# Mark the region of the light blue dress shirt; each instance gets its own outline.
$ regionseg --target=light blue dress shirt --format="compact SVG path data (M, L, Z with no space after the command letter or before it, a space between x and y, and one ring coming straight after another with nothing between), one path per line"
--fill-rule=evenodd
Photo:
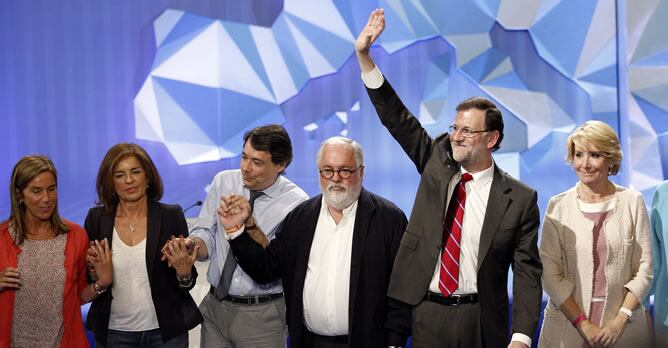
M230 247L225 235L223 227L218 224L216 211L220 204L220 196L232 194L242 195L249 199L251 193L243 184L241 170L226 170L218 173L213 180L195 226L190 234L193 237L201 238L207 246L210 262L207 277L209 283L215 286L218 284ZM289 212L302 202L308 199L308 195L299 187L280 174L275 183L263 191L265 195L258 197L254 203L253 216L257 225L267 236L271 241L275 236L276 228ZM230 295L241 296L278 293L283 291L280 281L267 284L256 283L241 267L237 267L234 273L229 291Z
M657 346L665 346L668 342L668 246L665 244L668 243L668 181L659 185L654 195L651 213L651 224L653 239L653 256L654 278L654 285L652 291L654 295L654 325L657 342Z

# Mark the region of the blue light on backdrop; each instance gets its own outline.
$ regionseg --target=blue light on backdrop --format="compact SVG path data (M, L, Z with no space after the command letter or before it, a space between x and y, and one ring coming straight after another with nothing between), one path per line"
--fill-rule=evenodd
M620 131L626 160L616 181L643 191L649 204L654 188L668 173L668 31L668 1L427 1L286 0L282 1L130 1L98 2L72 1L2 1L0 9L0 127L6 134L0 145L0 183L8 183L12 164L28 153L45 153L53 158L60 172L60 204L62 215L80 223L95 200L94 184L97 167L107 149L117 142L138 142L153 156L166 183L165 201L187 206L205 196L205 189L217 171L238 166L242 132L256 125L273 122L285 124L294 141L295 159L286 174L312 196L319 192L314 157L319 143L328 136L343 134L360 141L366 153L365 185L410 212L418 178L413 166L380 124L362 86L353 52L353 40L373 8L385 7L388 27L373 53L381 69L433 136L443 131L451 121L455 104L472 95L484 95L497 102L506 117L506 139L495 160L507 171L538 190L541 211L549 198L573 185L576 178L563 160L565 139L573 127L589 119L604 120ZM8 191L0 189L0 217L9 216Z

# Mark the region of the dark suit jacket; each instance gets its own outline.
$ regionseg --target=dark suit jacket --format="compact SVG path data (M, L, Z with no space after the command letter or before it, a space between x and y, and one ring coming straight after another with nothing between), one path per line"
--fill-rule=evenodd
M541 277L542 267L537 248L537 233L539 222L536 192L495 167L487 208L481 232L478 259L477 285L480 301L482 334L487 346L506 346L509 340L509 333L522 333L533 338L539 318L542 295ZM367 89L381 121L415 164L421 178L410 219L396 258L388 294L392 297L412 305L419 305L428 290L436 265L443 238L442 219L446 212L448 186L451 179L460 169L453 157L448 134L432 139L416 119L405 107L389 83L385 81L379 89ZM512 331L508 327L508 309L507 282L509 265L513 268L513 300Z
M188 236L188 230L184 215L179 205L168 205L157 202L149 202L147 227L146 264L152 296L163 341L167 341L186 332L204 321L194 301L188 292L193 285L188 289L179 288L175 270L169 267L166 262L161 261L161 248L171 236ZM110 309L113 296L111 288L93 301L89 310L86 324L87 328L93 332L97 341L106 344L106 340L109 321ZM111 246L116 210L106 213L104 207L97 207L89 210L84 225L90 240L100 240L107 238ZM194 266L191 273L196 280L197 274Z
M410 310L408 306L389 299L386 295L392 267L397 249L407 221L403 212L392 203L363 189L358 202L354 231L351 261L349 298L349 323L350 347L384 347L388 345L403 345L410 332ZM306 330L303 312L303 292L307 266L319 214L321 209L322 194L302 203L289 213L280 226L275 239L264 249L244 233L230 242L233 252L243 270L258 282L267 283L282 277L287 309L287 318L291 347L305 347L304 336Z

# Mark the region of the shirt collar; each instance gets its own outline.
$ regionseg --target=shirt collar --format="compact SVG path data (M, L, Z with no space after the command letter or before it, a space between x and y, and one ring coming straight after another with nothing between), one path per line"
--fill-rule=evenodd
M343 210L343 216L342 221L348 217L351 213L352 212L356 212L356 209L358 205L359 197L358 199L354 201L351 205ZM331 217L324 195L322 195L321 202L321 212L324 212L327 216Z
M277 198L280 193L280 189L282 184L285 179L282 175L278 175L278 176L275 182L269 187L263 190L261 190L264 194L271 198ZM246 187L246 190L251 191L247 189Z
M482 171L475 173L470 173L473 178L472 182L478 187L481 187L489 183L493 178L494 171L495 167L495 163L493 159L490 167ZM465 173L469 173L461 166L460 173L460 177Z

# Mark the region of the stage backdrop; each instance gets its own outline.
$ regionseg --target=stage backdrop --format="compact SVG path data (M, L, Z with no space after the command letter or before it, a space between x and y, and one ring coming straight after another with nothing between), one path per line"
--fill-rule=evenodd
M623 142L624 160L621 172L614 180L643 192L649 205L654 188L668 174L668 21L668 1L445 0L377 1L348 0L222 1L147 1L29 0L0 2L0 128L4 135L0 145L0 218L9 215L8 181L13 164L24 155L38 153L50 155L59 169L60 212L66 217L81 224L88 209L95 204L94 183L99 163L107 149L117 142L135 142L146 148L158 166L166 185L164 201L187 206L205 197L207 186L217 171L238 167L243 132L254 126L269 123L282 123L292 136L295 158L286 175L313 196L319 192L314 155L321 140L340 133L361 142L366 154L365 187L392 200L409 215L418 181L417 171L377 119L361 82L353 48L354 39L373 8L385 7L387 29L372 52L382 70L408 106L434 137L445 130L452 120L457 102L478 94L494 100L503 112L506 126L505 139L494 159L503 169L538 190L541 213L550 197L574 185L576 177L564 160L566 137L575 126L589 119L603 120L617 129ZM195 216L199 209L191 209L187 216Z

